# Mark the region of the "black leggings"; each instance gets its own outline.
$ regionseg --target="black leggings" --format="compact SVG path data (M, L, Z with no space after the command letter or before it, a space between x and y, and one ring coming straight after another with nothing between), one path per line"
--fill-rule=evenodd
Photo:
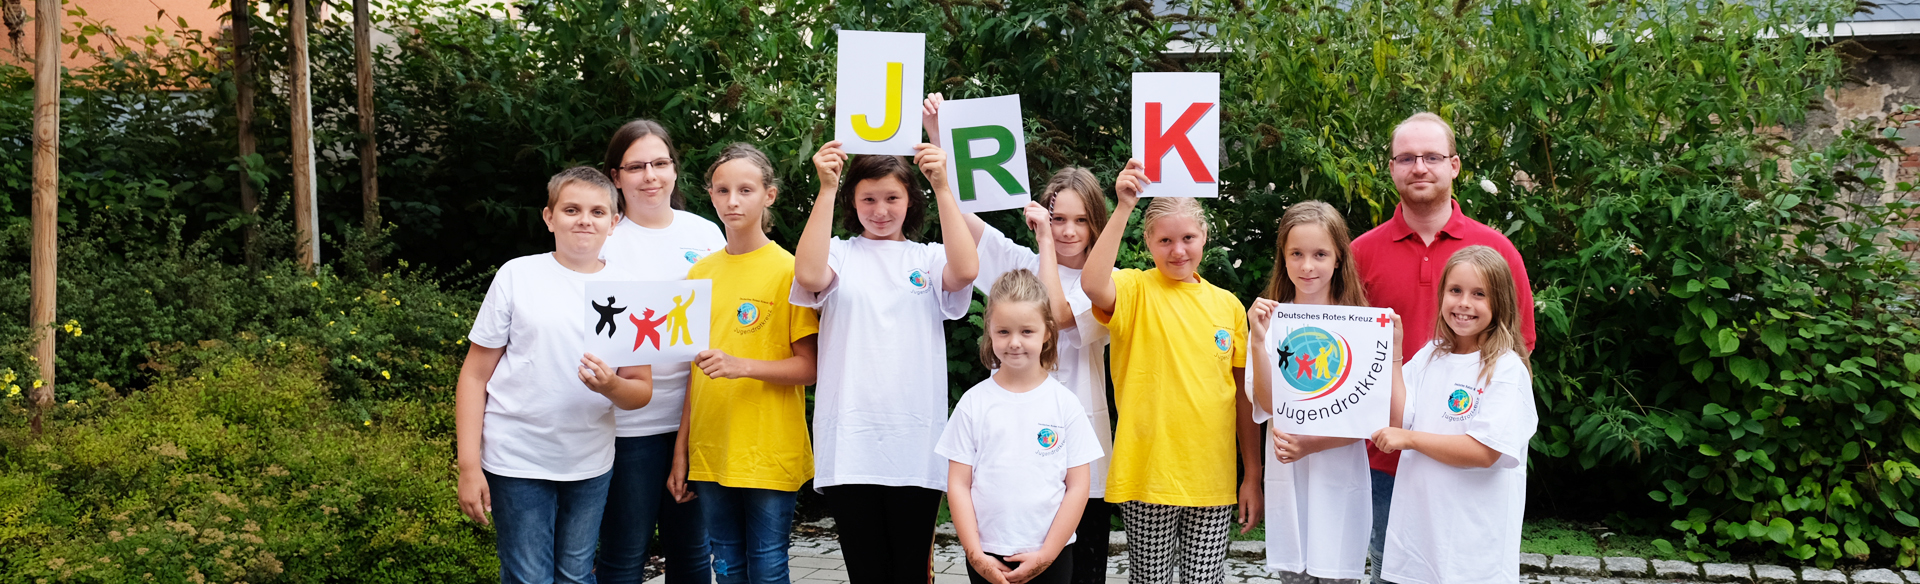
M1079 561L1073 564L1071 584L1104 584L1107 580L1106 567L1109 550L1112 506L1102 498L1089 498L1077 530L1075 542L1066 547ZM1051 571L1057 571L1060 565L1056 563Z
M1073 546L1069 546L1061 551L1052 565L1029 581L1028 584L1069 584L1075 571L1074 554ZM967 566L970 584L989 584L989 581L980 575L968 561ZM989 553L989 555L1007 564L1009 568L1018 568L1020 564L1006 561L1005 556Z
M932 549L935 524L942 492L918 487L897 487L854 484L821 488L834 518L850 584L910 584L930 582L932 577Z

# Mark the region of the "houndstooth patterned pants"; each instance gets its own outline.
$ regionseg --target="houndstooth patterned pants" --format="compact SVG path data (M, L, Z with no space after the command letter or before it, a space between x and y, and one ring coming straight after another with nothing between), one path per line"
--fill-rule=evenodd
M1176 551L1181 582L1188 584L1219 584L1225 581L1224 563L1229 546L1229 534L1234 509L1232 505L1208 507L1185 507L1130 501L1120 504L1127 535L1131 584L1168 584L1173 582Z

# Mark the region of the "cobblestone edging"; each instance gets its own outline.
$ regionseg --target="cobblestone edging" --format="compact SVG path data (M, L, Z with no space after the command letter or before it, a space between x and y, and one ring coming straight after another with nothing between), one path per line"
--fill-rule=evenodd
M1602 558L1564 555L1521 554L1521 572L1531 574L1543 574L1595 578L1651 578L1665 580L1690 580L1752 584L1920 584L1920 573L1914 570L1864 569L1848 572L1811 567L1793 568L1783 566L1758 564L1701 563L1621 557Z

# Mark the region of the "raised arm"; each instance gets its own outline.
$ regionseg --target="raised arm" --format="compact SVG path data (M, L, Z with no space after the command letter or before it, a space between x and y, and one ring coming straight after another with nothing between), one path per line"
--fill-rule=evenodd
M915 160L932 187L940 216L943 242L947 262L943 274L943 289L949 293L968 289L979 274L978 251L968 225L947 182L946 154L938 147L931 144L918 144Z
M1279 303L1271 299L1257 297L1248 310L1249 340L1247 347L1249 359L1249 396L1255 411L1273 413L1272 398L1272 357L1267 349L1267 337L1274 311Z
M1025 209L1025 216L1028 226L1035 232L1039 274L1037 275L1046 290L1051 310L1057 329L1063 331L1075 327L1074 312L1067 300L1058 273L1058 262L1051 230L1051 213L1037 202L1029 202Z
M1088 296L1093 306L1102 312L1111 313L1116 301L1116 293L1112 273L1126 229L1146 181L1143 163L1136 159L1129 162L1114 183L1118 203L1097 242L1090 252L1082 273L1082 289Z
M796 248L794 281L809 292L818 293L827 289L836 276L828 263L834 209L838 187L848 158L841 148L842 143L838 140L825 143L812 158L820 183L820 189L800 240Z

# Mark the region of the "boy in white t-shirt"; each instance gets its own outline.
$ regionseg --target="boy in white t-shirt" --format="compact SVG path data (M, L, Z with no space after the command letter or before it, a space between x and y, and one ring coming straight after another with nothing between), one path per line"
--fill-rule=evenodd
M471 344L456 386L456 422L459 504L464 514L484 524L490 514L497 527L496 541L503 581L592 582L595 550L614 459L615 410L640 409L652 400L651 367L612 368L584 350L588 330L579 308L588 281L618 280L621 274L599 258L602 245L617 219L613 185L598 170L577 166L550 180L543 218L555 238L556 252L513 259L498 270L468 336Z
M935 451L949 459L948 498L954 524L967 554L970 581L977 583L1033 582L1050 584L1070 582L1074 557L1069 549L1088 495L1088 464L1104 455L1076 395L1048 375L1057 357L1057 331L1042 282L1029 271L1022 269L1006 273L994 285L989 296L986 333L981 342L983 363L997 372L964 394Z

